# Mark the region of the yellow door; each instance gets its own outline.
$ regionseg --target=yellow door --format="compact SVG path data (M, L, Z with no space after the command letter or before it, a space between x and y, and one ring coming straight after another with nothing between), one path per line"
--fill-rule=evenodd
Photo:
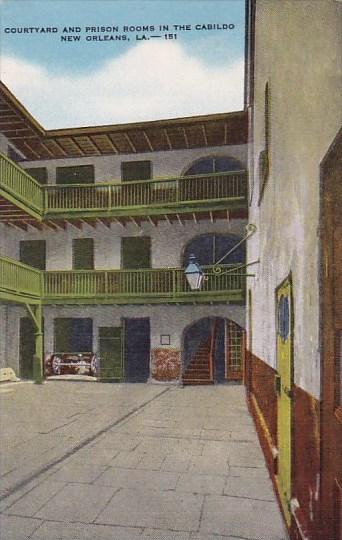
M291 282L287 279L277 290L277 366L278 418L277 432L278 438L278 463L277 480L280 497L285 517L288 524L290 524L291 516L289 504L291 499L291 412L293 369L293 321L292 298Z

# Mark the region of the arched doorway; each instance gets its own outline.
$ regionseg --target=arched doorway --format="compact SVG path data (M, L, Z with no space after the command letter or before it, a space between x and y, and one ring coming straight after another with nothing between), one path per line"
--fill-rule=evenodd
M183 337L182 382L186 385L221 383L232 381L240 381L243 379L244 357L244 331L236 322L220 317L206 317L194 322L184 330Z

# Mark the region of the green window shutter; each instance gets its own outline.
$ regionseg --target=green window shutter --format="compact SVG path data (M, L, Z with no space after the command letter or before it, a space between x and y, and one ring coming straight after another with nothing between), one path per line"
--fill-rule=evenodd
M151 266L151 237L122 237L122 251L121 249L122 262L121 266L125 269L150 268Z
M42 185L47 184L48 175L47 174L47 168L45 167L36 167L34 168L26 168L25 171Z
M56 184L75 184L94 183L95 180L94 167L93 165L79 165L81 166L59 167L56 168Z
M152 178L152 166L151 161L146 160L144 161L137 161L121 162L121 173L122 181L148 180Z
M82 238L78 239L73 239L73 269L78 270L89 270L94 269L94 240L91 238Z
M46 269L46 240L31 240L29 241L20 241L20 261L26 264L42 270Z

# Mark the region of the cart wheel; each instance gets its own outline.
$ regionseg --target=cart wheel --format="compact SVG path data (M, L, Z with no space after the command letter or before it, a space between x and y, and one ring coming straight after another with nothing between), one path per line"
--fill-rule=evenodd
M90 364L90 374L94 376L95 376L97 371L98 365L97 359L95 356L91 359Z
M58 357L53 357L52 362L52 370L55 375L60 375L61 373L61 358L57 356Z

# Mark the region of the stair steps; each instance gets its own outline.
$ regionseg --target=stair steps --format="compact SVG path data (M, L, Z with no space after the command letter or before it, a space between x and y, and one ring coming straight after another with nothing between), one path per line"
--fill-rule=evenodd
M210 378L210 339L209 339L201 345L196 352L193 357L186 369L183 375L182 379L183 385L202 385L213 384L214 381Z

